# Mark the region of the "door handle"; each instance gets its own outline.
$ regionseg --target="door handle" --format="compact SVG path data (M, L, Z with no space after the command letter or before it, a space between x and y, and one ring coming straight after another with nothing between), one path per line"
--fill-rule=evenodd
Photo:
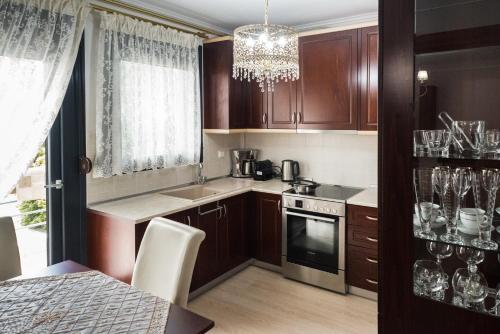
M369 237L366 237L366 241L367 240L374 243L378 243L378 239L373 238Z
M59 190L63 188L63 185L62 180L59 179L54 181L56 182L52 184L48 184L44 186L47 189L55 189Z
M369 283L374 285L378 285L378 281L373 280L369 279L365 279L365 281Z
M370 263L378 264L378 260L372 259L368 257L367 256L366 261Z
M378 218L376 217L369 216L365 216L366 219L372 221L378 221Z

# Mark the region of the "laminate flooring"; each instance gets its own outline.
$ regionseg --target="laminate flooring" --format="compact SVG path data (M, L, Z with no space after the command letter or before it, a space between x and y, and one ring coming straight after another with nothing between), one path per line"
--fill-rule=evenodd
M189 309L214 321L216 327L208 333L216 334L237 333L285 333L318 334L327 333L338 334L342 333L364 334L377 333L377 302L352 295L342 295L287 279L283 278L280 274L253 266L251 266L191 301L188 306Z

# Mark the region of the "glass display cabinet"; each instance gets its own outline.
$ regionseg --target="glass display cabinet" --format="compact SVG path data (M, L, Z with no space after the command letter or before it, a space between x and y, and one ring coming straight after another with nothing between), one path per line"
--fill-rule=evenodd
M380 232L382 261L380 266L379 333L500 333L500 24L500 0L463 1L459 0L384 0L380 3L381 55L379 104L380 116L379 208L382 222Z

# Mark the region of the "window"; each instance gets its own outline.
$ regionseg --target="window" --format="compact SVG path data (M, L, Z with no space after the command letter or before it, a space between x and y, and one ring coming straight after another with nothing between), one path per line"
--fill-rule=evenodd
M200 91L199 54L198 49L200 42L197 37L115 14L102 13L99 35L98 54L98 72L96 118L96 153L94 177L104 177L137 171L193 164L198 163L200 159L201 143L201 114Z

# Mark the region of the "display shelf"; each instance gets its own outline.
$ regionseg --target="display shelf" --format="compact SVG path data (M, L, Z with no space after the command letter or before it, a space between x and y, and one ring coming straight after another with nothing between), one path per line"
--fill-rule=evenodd
M488 289L488 296L485 300L482 309L478 309L468 308L461 305L458 305L453 302L459 299L454 299L454 293L453 289L450 284L450 287L446 290L444 294L444 298L440 299L433 298L426 296L414 294L420 298L424 298L436 302L450 305L459 308L466 309L470 311L489 316L500 318L500 302L496 300L496 296L497 292L495 289L491 288Z
M479 27L434 33L420 35L415 37L415 54L420 54L444 52L458 50L484 47L500 45L500 25Z
M500 253L500 234L497 232L495 227L500 225L500 216L495 216L493 223L494 230L493 228L491 239L499 244L499 248L495 251L491 250L487 250L475 247L471 243L472 240L478 237L477 235L472 235L460 232L459 229L458 234L463 237L464 243L462 244L447 242L441 240L440 237L446 233L446 226L444 225L440 227L431 229L436 233L437 237L435 240L431 240L419 237L417 234L418 231L420 231L420 226L414 223L413 227L414 237L421 240L432 241L445 244L449 244L453 245L464 246L481 250L487 252L491 252ZM414 222L416 218L414 216Z
M414 167L432 167L439 166L462 167L470 167L475 169L484 168L500 168L500 159L490 159L486 157L479 158L467 157L456 155L451 155L448 157L440 157L418 156L413 155L413 163Z

